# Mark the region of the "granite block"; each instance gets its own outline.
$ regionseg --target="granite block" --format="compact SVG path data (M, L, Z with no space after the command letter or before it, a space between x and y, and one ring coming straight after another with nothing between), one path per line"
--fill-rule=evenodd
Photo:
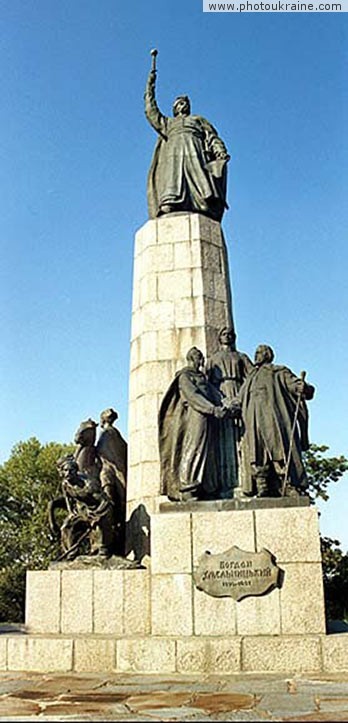
M217 640L207 638L185 639L177 641L177 672L183 674L195 673L210 674L227 674L240 672L240 638L235 637L229 639Z
M188 297L186 298L178 299L175 305L175 312L174 316L176 329L189 326L195 327L204 326L205 322L203 299L196 297ZM165 304L170 302L161 302Z
M44 571L28 571L26 577L26 606L25 619L28 632L45 633L58 633L60 630L60 611L61 577L61 571L42 570Z
M5 671L7 668L7 647L8 641L7 637L4 637L0 638L0 671Z
M175 327L175 308L176 306L172 300L163 300L161 301L155 301L145 304L142 309L141 332L145 331L160 331Z
M157 223L155 219L151 219L146 222L135 234L135 257L142 253L146 247L157 244Z
M143 308L145 304L156 301L159 298L158 293L158 278L157 273L152 272L152 273L149 272L141 278L139 286L139 307Z
M175 301L187 297L191 297L192 293L192 276L191 269L181 269L179 270L175 270L171 272L162 272L158 277L158 297L159 301L169 301L173 300Z
M242 671L247 672L253 672L293 673L316 672L321 670L322 662L320 636L278 636L246 637L242 639Z
M189 269L192 267L191 244L189 241L175 243L174 250L174 266L176 270L181 269Z
M124 587L124 607L123 611L124 631L124 635L140 635L149 634L151 629L150 612L150 574L148 569L138 569L133 570L125 570L123 583Z
M191 521L189 512L180 514L152 515L151 520L151 545L152 573L191 573Z
M280 595L281 609L281 630L283 634L301 634L325 633L326 626L325 621L325 613L322 570L321 563L290 563L281 565L284 571L284 580Z
M346 633L322 636L323 664L324 671L331 673L341 673L348 671L348 632Z
M138 638L134 639L121 639L116 642L116 657L117 669L120 672L135 673L156 673L160 672L163 674L175 672L175 641L162 639L150 638Z
M193 600L194 610L194 635L231 637L236 634L236 603L231 597L221 598L214 597L200 590L194 588Z
M123 594L124 596L123 581L124 571L120 570L93 570L93 632L106 635L121 635L123 632Z
M66 672L72 670L73 658L73 640L65 638L51 638L46 636L31 638L19 636L8 637L8 669L14 671L25 671L45 673L50 672Z
M255 551L253 516L251 511L214 511L209 512L198 512L192 513L193 556L194 564L197 564L199 557L207 550L215 554L226 550L236 545L242 549L250 551Z
M176 243L180 242L189 241L191 236L190 221L190 214L184 214L180 215L169 215L161 217L157 220L158 242L160 244Z
M256 534L257 550L266 547L275 555L278 563L285 562L321 562L319 530L318 525L318 513L315 507L293 507L285 509L260 510L256 511Z
M78 638L74 640L74 672L96 672L101 673L114 671L116 664L116 655L115 651L116 645L115 640L111 639L93 638Z
M192 635L193 631L192 591L192 580L190 574L172 574L158 575L152 575L151 581L152 585L151 602L152 634L159 636L177 636Z
M92 600L93 588L93 570L63 570L61 574L61 632L67 634L92 633L93 629L93 604Z
M236 606L237 610L237 633L240 635L279 635L281 631L280 616L280 592L278 588L262 596L253 596L245 598L239 601Z

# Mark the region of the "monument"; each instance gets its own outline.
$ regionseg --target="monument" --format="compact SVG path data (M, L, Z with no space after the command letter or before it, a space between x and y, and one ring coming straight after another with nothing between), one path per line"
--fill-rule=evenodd
M145 91L145 115L159 136L149 174L148 185L149 219L135 237L129 397L128 463L112 429L114 411L107 409L102 417L102 437L94 444L95 422L88 420L88 444L95 448L64 462L64 478L70 496L97 472L99 500L110 513L115 489L120 489L118 500L126 500L124 567L108 569L109 547L98 520L102 565L93 565L93 538L91 534L88 568L66 567L28 573L26 622L29 636L8 638L5 658L7 669L180 673L315 672L334 670L337 657L348 667L348 652L326 636L317 509L309 505L301 454L307 443L307 403L315 389L288 368L273 364L273 352L265 343L258 348L253 362L236 348L226 245L220 223L226 206L227 148L210 122L192 113L188 96L179 96L174 102L173 117L163 115L155 103L156 51L152 51L153 62ZM79 469L82 454L88 468Z

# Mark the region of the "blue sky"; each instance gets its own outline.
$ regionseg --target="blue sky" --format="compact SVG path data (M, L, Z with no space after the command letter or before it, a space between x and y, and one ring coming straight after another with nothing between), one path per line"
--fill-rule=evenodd
M346 326L348 241L347 236L347 14L203 14L200 0L1 0L0 13L1 114L0 213L0 309L3 347L0 367L1 461L6 460L14 443L36 435L41 441L71 441L80 421L111 405L118 409L120 430L126 435L133 246L134 232L147 221L146 178L156 138L143 113L143 93L152 47L158 47L158 103L169 115L175 95L189 93L193 112L207 117L217 128L230 152L228 201L230 208L222 221L228 247L239 349L252 355L259 342L273 345L278 363L285 363L298 373L305 368L308 380L316 386L316 397L310 404L312 442L329 444L331 454L348 454L347 435L348 384L346 380L348 353ZM331 490L330 502L322 506L322 532L339 538L348 549L345 509L347 479Z

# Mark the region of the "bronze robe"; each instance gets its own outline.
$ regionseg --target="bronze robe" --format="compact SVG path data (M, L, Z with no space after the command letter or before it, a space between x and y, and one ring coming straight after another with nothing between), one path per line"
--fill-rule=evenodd
M250 474L248 468L248 459L245 439L242 446L242 439L244 432L244 426L241 419L235 419L229 415L218 421L219 441L218 447L220 472L219 491L219 496L224 499L233 497L234 490L241 482L237 477L243 477L243 490L248 493L251 487ZM220 349L209 358L206 367L209 380L220 392L223 398L232 399L236 397L247 375L253 368L253 364L247 355L236 350L226 349Z
M292 428L301 380L291 370L284 366L279 366L268 363L254 368L248 376L239 393L251 464L257 467L261 467L269 461L280 463L281 467L285 468L289 453ZM292 487L306 487L306 476L301 455L302 450L308 449L308 410L303 398L300 403L298 421L295 427L290 460L289 475ZM314 387L306 383L304 394L304 398L311 399L314 394Z
M201 487L202 496L213 497L218 485L218 470L215 445L216 441L216 420L213 415L215 407L221 405L219 393L208 381L204 373L196 371L190 367L186 367L178 373L165 394L159 412L159 445L161 468L161 494L165 494L172 500L180 500L180 491L199 486Z
M226 206L226 164L222 161L217 164L217 169L206 164L227 154L226 147L211 124L203 117L194 115L167 117L160 112L155 99L154 81L150 74L145 93L145 113L148 120L159 135L148 177L147 195L150 219L159 215L161 205L170 205L175 210L200 212L220 221Z

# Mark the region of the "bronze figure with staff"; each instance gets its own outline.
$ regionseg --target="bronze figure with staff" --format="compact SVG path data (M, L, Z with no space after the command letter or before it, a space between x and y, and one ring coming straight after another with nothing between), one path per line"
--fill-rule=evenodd
M247 377L239 393L243 419L245 426L252 474L257 496L264 497L295 496L306 493L307 487L307 479L301 453L308 448L308 413L306 401L312 399L315 391L313 386L305 382L303 373L299 378L288 367L273 364L274 352L269 345L259 345L255 353L254 368Z
M224 143L211 123L201 116L191 114L190 98L186 95L179 95L173 102L173 117L164 115L157 105L155 91L157 72L156 62L158 50L151 50L152 64L145 90L145 112L147 119L158 135L158 139L149 172L147 190L149 212L150 218L177 212L198 212L220 222L227 206L226 199L227 163L230 158Z

